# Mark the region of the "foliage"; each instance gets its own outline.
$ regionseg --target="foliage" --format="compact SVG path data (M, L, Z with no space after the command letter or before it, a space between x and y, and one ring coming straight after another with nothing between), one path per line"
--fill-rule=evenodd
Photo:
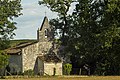
M12 38L13 35L16 35L12 32L16 29L15 25L17 23L13 21L13 17L17 17L21 15L20 10L21 12L22 7L21 9L21 3L20 5L21 0L0 0L0 36L3 38L0 38L2 40L3 39L7 39Z
M46 4L51 10L59 13L60 14L58 18L51 20L51 25L52 23L55 27L57 31L59 28L62 35L60 38L60 41L65 44L66 48L65 53L66 59L68 55L70 55L70 59L72 63L73 68L75 67L84 68L85 65L88 65L90 70L90 74L105 75L119 75L120 73L120 58L119 60L120 55L119 51L120 45L119 46L120 38L120 1L118 0L76 0L75 10L71 13L73 14L68 16L68 15L62 13L66 13L66 8L64 9L59 7L61 6L65 7L63 5L56 2L55 3L56 0L51 1L43 0L43 4ZM62 0L64 4L64 2L72 3L72 1L66 1ZM59 10L58 10L59 8L61 9ZM55 6L58 5L57 7Z
M8 57L3 51L0 51L0 69L4 68L8 63L8 59L9 55Z
M10 47L9 43L10 45L10 41L8 40L0 40L0 50L3 50L9 48Z
M63 68L65 76L66 75L70 75L70 73L72 70L72 65L68 63L66 64L64 64Z
M42 0L44 1L39 1L40 6L41 4L45 4L49 9L50 7L50 10L58 13L61 15L63 15L67 14L68 11L70 7L70 5L72 2L72 0Z
M24 71L24 75L33 76L34 75L34 71L31 69Z
M21 0L0 0L0 68L6 67L4 66L7 65L8 61L8 56L2 51L5 49L9 47L9 42L10 44L9 39L13 38L13 34L14 35L16 34L12 32L16 29L15 24L17 23L13 21L13 18L15 18L21 15L21 12L20 11L22 10L21 5Z
M8 47L6 46L10 44L7 44L10 42L8 40L14 36L12 35L16 35L12 32L16 29L15 25L17 23L13 21L13 18L16 17L20 16L22 14L20 12L22 8L21 7L21 3L20 5L21 0L0 0L0 49L4 49ZM2 46L4 47L1 47Z
M16 34L12 32L16 29L15 25L17 23L13 21L13 18L15 18L21 15L21 12L20 12L22 8L21 7L21 3L20 5L21 0L0 0L0 49L3 49L1 50L8 48L9 46L9 39L14 37L12 36Z
M117 60L112 60L110 59L115 59L118 55L117 56L113 53L109 52L112 51L109 49L113 48L114 42L116 39L116 37L118 41L120 39L119 34L120 34L119 27L119 19L114 17L119 16L118 14L120 13L117 9L118 9L120 8L119 6L115 4L113 5L116 5L116 10L114 7L113 9L115 10L116 14L112 13L114 12L108 11L112 8L109 8L109 5L111 5L115 2L111 0L109 2L106 0L100 1L102 0L97 1L91 0L92 1L86 0L82 1L82 0L77 1L80 3L76 4L76 8L72 16L74 20L73 23L74 26L73 27L74 32L71 34L76 34L77 37L73 37L75 38L71 41L69 41L70 43L69 48L70 46L69 50L72 50L72 57L71 59L74 65L77 66L81 67L85 65L86 64L90 66L90 73L93 74L97 74L100 72L96 73L95 73L98 68L102 70L99 71L103 74L100 75L110 75L117 74L118 76L119 71L118 68L120 67L117 62L120 62L116 59ZM73 62L75 58L76 62L76 63ZM120 3L116 1L115 3L119 4L117 3ZM73 46L73 50L71 48L72 45ZM118 52L115 54L119 54ZM73 52L73 51L74 50L76 51ZM114 65L112 64L115 63ZM114 67L116 66L117 68ZM72 36L71 38L73 38ZM118 72L116 72L117 70ZM76 65L77 64L79 65Z

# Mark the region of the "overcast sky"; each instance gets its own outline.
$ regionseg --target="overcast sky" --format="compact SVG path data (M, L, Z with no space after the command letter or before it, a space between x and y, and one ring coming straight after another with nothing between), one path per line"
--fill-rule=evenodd
M40 6L38 3L39 0L22 0L22 3L21 1L23 9L22 12L24 14L14 20L17 22L17 30L15 31L16 35L15 37L14 35L14 39L36 39L37 36L36 35L37 33L36 32L39 27L40 27L42 22L45 15L45 11L48 18L49 19L55 18L57 17L57 13L55 13L51 12L48 8L42 5Z

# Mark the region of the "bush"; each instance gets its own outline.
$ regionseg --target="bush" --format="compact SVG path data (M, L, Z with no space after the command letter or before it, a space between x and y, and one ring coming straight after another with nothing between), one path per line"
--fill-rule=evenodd
M70 73L72 70L72 64L67 63L67 65L66 63L63 67L63 70L65 75L70 75Z

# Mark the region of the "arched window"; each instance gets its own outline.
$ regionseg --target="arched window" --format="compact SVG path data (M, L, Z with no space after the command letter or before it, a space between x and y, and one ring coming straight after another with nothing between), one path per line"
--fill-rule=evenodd
M45 37L48 37L48 29L45 29Z

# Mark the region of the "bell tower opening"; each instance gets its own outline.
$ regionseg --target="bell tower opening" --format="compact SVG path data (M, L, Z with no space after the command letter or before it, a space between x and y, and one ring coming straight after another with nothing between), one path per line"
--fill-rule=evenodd
M45 29L45 38L48 38L49 33L48 29Z

